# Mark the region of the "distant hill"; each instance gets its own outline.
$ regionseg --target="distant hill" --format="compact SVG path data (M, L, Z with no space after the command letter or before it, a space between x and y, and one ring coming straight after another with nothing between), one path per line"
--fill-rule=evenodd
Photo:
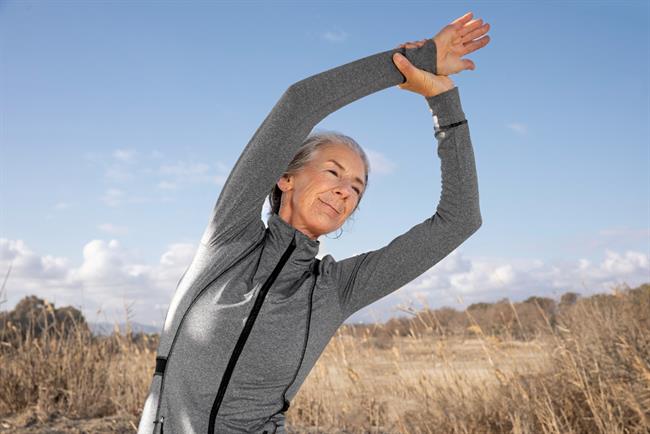
M105 322L89 322L88 324L91 331L94 335L101 335L105 336L110 335L113 331L115 326L113 323ZM160 333L162 327L156 327L135 322L130 322L130 326L133 333L137 333L141 332L149 334L152 333ZM117 325L123 335L126 331L126 323L122 322Z

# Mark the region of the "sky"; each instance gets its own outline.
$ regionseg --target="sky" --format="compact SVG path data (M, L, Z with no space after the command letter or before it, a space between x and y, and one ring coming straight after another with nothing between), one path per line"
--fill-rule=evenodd
M490 44L467 56L477 67L450 77L458 88L475 153L483 224L477 232L441 261L415 280L350 317L346 323L381 321L426 307L452 307L461 310L474 302L520 301L532 295L556 298L569 290L587 295L650 282L650 7L648 1L474 2L338 2L24 1L0 1L0 280L8 274L0 309L10 309L23 297L32 293L59 306L74 305L91 321L135 321L160 328L178 280L190 262L226 178L245 145L288 86L307 77L414 40L430 38L466 11L490 24ZM364 97L327 116L315 128L339 131L356 139L370 157L370 185L356 214L338 232L321 236L319 258L330 253L336 260L381 247L435 213L442 187L431 113L423 96L394 87Z

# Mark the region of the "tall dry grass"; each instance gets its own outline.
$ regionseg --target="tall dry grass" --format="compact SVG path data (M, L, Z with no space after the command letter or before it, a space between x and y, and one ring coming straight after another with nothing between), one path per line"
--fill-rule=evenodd
M111 336L105 337L92 335L83 322L67 321L64 328L54 318L52 305L46 301L43 311L30 317L28 328L21 328L9 321L4 321L0 327L0 415L14 414L30 407L34 409L41 421L46 421L53 414L76 418L93 418L118 413L138 414L143 402L143 391L148 388L151 372L151 359L155 357L156 336L152 339L145 334L141 340L133 339L132 332L121 333L117 327Z
M647 433L650 426L650 284L639 287L578 300L549 315L542 305L537 305L540 318L534 331L521 315L523 311L510 304L513 317L494 330L478 315L485 310L465 310L465 334L453 333L441 326L439 314L416 315L407 332L379 324L371 328L342 327L329 344L294 400L287 414L288 432L368 433ZM16 341L19 332L7 324L2 332L0 362L0 414L14 413L35 405L46 422L48 413L57 412L72 417L96 417L122 413L135 429L155 364L156 342L135 342L132 335L115 332L111 337L99 338L80 330L64 336L55 332Z
M411 337L394 340L390 346L367 336L337 336L329 346L294 400L295 410L288 413L288 423L301 427L318 426L325 432L468 433L645 433L650 432L650 284L636 289L617 291L611 296L595 296L565 307L551 320L546 317L545 326L532 341L516 341L486 334L467 312L475 338L469 339L413 333ZM433 322L423 330L438 330ZM515 329L505 335L518 335Z

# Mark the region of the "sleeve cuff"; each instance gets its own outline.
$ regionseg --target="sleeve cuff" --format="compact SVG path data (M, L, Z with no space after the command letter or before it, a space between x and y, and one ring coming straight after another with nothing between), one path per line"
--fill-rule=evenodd
M437 72L437 67L436 63L437 55L436 46L433 38L429 38L421 47L408 49L401 47L403 48L395 49L391 54L391 59L394 52L399 52L403 55L415 66L426 71L436 74Z
M456 86L451 89L434 96L429 97L425 97L426 100L434 117L434 122L436 122L436 128L446 126L460 121L465 120L465 115L462 109L459 93L459 88Z

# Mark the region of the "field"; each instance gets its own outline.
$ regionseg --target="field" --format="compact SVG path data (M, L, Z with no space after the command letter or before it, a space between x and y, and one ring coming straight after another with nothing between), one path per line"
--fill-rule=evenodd
M461 313L448 309L416 311L411 318L397 319L381 324L342 327L330 343L293 401L287 415L287 428L290 433L647 433L650 427L650 285L616 291L612 294L582 298L569 292L559 303L535 296L523 303L474 304ZM82 317L68 322L47 302L30 306L30 320L7 313L0 317L0 433L135 433L141 409L153 370L157 336L113 333L110 337L96 337L87 332Z

